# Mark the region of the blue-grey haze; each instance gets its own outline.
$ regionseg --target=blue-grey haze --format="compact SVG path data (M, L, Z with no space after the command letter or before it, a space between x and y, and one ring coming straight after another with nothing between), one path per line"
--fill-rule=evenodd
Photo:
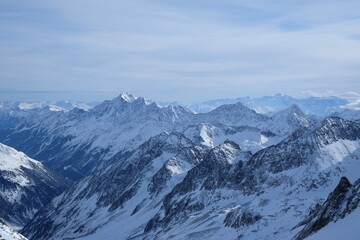
M26 1L1 0L0 8L0 100L11 100L76 99L90 101L111 98L121 91L127 91L139 96L162 101L198 101L215 98L270 95L279 92L296 95L309 90L325 95L360 91L360 0L350 0L289 1L281 0L266 1L234 0L189 0L181 1L147 0L127 1L103 0L52 1L44 0Z

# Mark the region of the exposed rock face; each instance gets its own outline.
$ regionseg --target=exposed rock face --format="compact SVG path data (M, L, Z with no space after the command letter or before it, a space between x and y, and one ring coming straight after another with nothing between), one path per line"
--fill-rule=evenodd
M326 201L321 205L317 205L315 209L311 212L310 216L300 223L297 227L305 225L301 231L292 239L296 240L300 240L304 239L313 233L317 231L325 226L331 222L335 222L339 219L342 219L356 209L360 204L360 178L352 185L346 177L342 177L339 183L332 193L330 193Z
M258 213L250 211L245 209L239 208L232 210L227 214L225 219L224 220L224 224L226 227L230 227L238 229L239 228L246 226L251 225L255 223L261 219L261 215Z

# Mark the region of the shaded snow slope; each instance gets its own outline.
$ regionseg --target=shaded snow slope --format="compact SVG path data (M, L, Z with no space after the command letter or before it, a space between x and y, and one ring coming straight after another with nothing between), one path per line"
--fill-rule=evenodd
M0 185L1 189L0 194L0 217L8 222L13 226L20 227L27 223L42 206L48 203L51 199L59 194L69 186L69 182L61 177L55 174L43 166L41 163L30 158L23 153L19 152L12 148L0 143Z

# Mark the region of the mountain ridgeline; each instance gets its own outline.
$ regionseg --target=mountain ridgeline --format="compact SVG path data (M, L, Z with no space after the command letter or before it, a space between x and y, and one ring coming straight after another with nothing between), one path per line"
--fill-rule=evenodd
M163 132L184 132L191 125L207 123L216 128L233 127L233 129L224 133L222 138L232 135L236 138L243 134L243 142L249 140L254 143L245 147L251 150L258 150L273 143L277 142L299 128L308 126L311 122L295 105L271 117L259 114L239 103L222 106L208 113L202 114L195 114L186 108L179 106L160 107L155 103L148 103L144 98L135 98L131 95L123 94L113 100L104 102L87 111L76 108L68 112L60 111L51 111L46 107L41 109L27 110L13 110L8 113L3 113L0 119L2 123L0 127L0 141L19 150L24 152L31 157L40 161L50 168L61 174L74 180L78 180L92 173L113 163L120 157L127 154L138 147L149 138ZM252 129L235 129L244 126ZM244 134L251 135L248 140Z
M22 110L0 111L0 141L24 152L60 174L78 181L37 212L21 231L26 238L39 240L76 239L90 240L95 239L231 239L253 240L257 239L284 240L294 239L299 240L315 235L328 225L353 214L359 207L360 123L337 116L316 120L305 115L297 105L292 105L269 116L258 113L240 103L223 105L207 113L195 113L181 106L161 107L144 99L123 94L113 100L104 102L87 111L76 108L69 111L52 111L48 108Z

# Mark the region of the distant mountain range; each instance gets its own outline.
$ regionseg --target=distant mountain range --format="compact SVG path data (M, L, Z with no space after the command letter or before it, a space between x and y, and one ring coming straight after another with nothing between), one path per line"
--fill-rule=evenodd
M0 102L0 109L4 110L7 109L16 109L27 110L40 108L49 107L50 110L55 111L68 111L74 109L72 108L77 108L85 110L88 110L98 104L100 104L98 102L84 103L85 102L73 101L64 100L62 101L54 101L34 102L30 102L12 101L8 101Z
M226 104L232 104L240 102L247 107L254 110L259 113L267 114L276 112L286 108L292 105L296 105L307 115L311 115L319 117L325 117L335 112L341 112L345 109L360 110L360 108L357 100L350 101L346 99L338 97L318 97L296 98L286 95L280 94L276 94L273 96L267 96L256 98L249 97L225 99L218 99L206 101L200 103L183 105L195 112L202 113L211 111L220 106ZM159 103L165 106L170 105L177 105L181 104L176 102L168 103Z
M297 105L305 114L320 117L325 117L335 113L340 113L346 109L355 110L360 110L360 98L355 98L350 101L345 98L332 96L326 97L316 97L296 98L282 94L276 94L272 96L266 96L257 98L249 97L218 99L210 100L198 103L186 104L178 102L157 102L161 106L174 106L181 105L197 113L206 113L211 111L222 105L231 104L235 104L239 102L258 113L269 114L282 110L293 105ZM53 111L69 111L74 108L78 108L86 111L101 103L99 102L85 102L64 100L62 101L28 102L0 102L0 109L10 109L19 108L24 110L29 109L42 108L48 106Z

